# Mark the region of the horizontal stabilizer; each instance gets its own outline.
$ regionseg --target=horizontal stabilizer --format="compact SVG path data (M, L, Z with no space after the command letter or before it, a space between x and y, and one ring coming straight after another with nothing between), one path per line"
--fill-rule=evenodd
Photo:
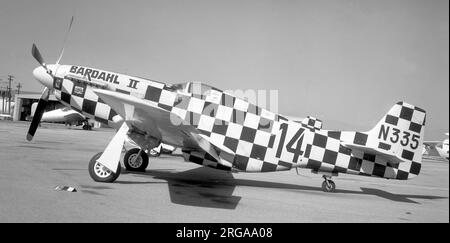
M394 153L393 152L365 146L341 142L341 145L352 150L353 151L359 151L365 153L367 153L381 157L385 159L389 162L395 164L401 163L406 161Z

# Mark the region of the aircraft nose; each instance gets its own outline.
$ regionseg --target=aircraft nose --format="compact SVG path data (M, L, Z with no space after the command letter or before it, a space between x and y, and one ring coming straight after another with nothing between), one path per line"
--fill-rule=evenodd
M41 65L33 70L33 75L36 79L37 80L45 86L51 88L53 85L53 80L52 75L51 77Z

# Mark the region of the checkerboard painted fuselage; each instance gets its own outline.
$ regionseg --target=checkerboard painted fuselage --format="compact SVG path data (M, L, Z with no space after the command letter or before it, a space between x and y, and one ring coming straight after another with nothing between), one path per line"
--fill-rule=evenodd
M297 167L325 173L345 173L405 180L418 175L421 167L421 153L415 153L422 146L425 121L425 110L401 102L397 103L381 121L370 132L345 132L324 130L314 124L321 121L311 117L302 122L293 121L214 88L203 94L186 93L175 89L170 85L146 79L81 66L61 65L58 70L54 83L55 95L62 103L90 118L117 128L124 119L94 93L94 88L100 88L125 94L148 101L152 106L176 116L193 127L215 147L220 161L203 150L184 148L181 141L164 135L161 142L182 148L186 160L218 169L251 172L266 172L288 170ZM166 124L155 124L161 134L171 134L166 129Z

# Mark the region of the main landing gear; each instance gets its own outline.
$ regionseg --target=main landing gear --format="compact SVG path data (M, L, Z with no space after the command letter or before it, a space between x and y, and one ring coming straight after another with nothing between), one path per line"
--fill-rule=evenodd
M147 167L149 163L149 158L146 152L141 149L137 148L134 148L127 151L124 156L124 164L127 170L130 171L139 171L144 172Z
M88 167L89 173L91 177L94 181L100 182L111 183L115 181L119 176L121 172L121 166L119 162L116 173L113 172L107 168L97 161L99 159L103 152L100 152L93 156L90 161ZM149 163L149 159L146 152L138 148L134 148L129 150L125 153L123 161L126 169L130 171L144 172L147 167Z
M119 176L121 171L121 167L119 162L118 167L116 173L114 173L110 170L98 162L97 163L97 159L103 154L103 152L99 152L101 153L98 153L92 157L89 163L88 170L91 177L94 181L101 182L111 183L115 181Z
M334 192L336 187L335 183L331 180L331 176L323 175L322 177L324 178L324 182L322 184L322 190L325 192Z

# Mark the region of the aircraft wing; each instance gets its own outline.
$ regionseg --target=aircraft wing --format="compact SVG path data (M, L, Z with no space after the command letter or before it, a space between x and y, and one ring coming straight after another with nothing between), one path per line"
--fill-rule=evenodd
M345 143L341 142L341 145L352 150L356 150L358 151L365 152L378 156L383 157L390 162L396 164L406 161L399 156L393 153L376 148L369 147L355 144Z
M439 151L435 148L439 145L443 143L442 141L424 141L423 143L424 147L423 154L431 156L440 156Z
M426 146L434 147L435 146L443 142L441 141L425 141L422 143Z
M94 92L115 111L124 118L125 122L135 128L141 131L145 131L150 136L160 139L163 143L187 149L206 152L216 159L219 163L228 166L232 165L229 162L222 160L220 155L227 155L232 152L227 148L213 142L209 137L202 134L194 127L175 114L161 108L154 102L138 98L128 95L101 89L95 89Z

